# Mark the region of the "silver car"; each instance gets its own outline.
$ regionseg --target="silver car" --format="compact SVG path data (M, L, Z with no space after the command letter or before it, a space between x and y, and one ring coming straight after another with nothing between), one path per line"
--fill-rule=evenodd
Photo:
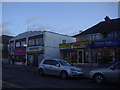
M41 76L45 74L48 74L60 76L62 79L67 79L69 77L79 77L83 76L83 69L81 68L71 66L68 62L64 60L52 59L43 59L39 65L39 75Z
M111 66L107 68L103 69L99 69L93 70L89 73L90 79L92 79L95 83L99 84L103 84L105 82L115 82L120 83L120 62L119 62L115 64L114 64Z

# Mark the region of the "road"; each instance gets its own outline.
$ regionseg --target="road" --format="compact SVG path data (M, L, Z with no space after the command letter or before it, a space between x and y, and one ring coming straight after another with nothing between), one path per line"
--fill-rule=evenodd
M77 78L71 78L67 80L63 80L56 76L52 76L48 75L42 76L40 77L37 73L29 72L23 68L15 68L5 67L5 65L2 69L2 84L3 88L2 86L3 89L10 88L119 88L119 86L115 84L108 84L102 85L98 85L94 83L90 80L86 78L79 79Z

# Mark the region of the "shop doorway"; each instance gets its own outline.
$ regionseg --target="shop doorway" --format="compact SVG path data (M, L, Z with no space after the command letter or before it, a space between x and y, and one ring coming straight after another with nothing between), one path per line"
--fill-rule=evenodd
M77 56L78 58L77 59L78 63L83 63L84 58L84 54L83 50L79 50Z
M34 64L33 63L33 55L28 55L28 59L27 63L30 65Z
M34 59L33 66L38 66L38 54L34 54Z
M44 58L43 54L39 54L38 57L38 66L39 64Z

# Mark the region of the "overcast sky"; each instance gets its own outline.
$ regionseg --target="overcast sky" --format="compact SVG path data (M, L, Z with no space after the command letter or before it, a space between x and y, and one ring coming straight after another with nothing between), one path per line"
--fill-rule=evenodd
M104 21L105 16L109 16L111 19L115 19L118 18L118 3L116 2L15 2L2 2L2 23L3 27L2 28L3 34L12 35L16 35L24 32L28 30L47 30L67 35L74 35L78 33L79 33L80 30L85 30L102 21Z

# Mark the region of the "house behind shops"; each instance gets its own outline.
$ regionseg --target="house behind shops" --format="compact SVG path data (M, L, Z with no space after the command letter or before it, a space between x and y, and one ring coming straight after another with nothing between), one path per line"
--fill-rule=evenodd
M76 43L62 44L60 46L61 53L63 54L62 56L63 58L67 56L71 57L73 58L71 58L73 62L73 63L88 64L96 64L94 65L102 64L106 64L116 62L120 60L120 28L120 18L116 19L110 19L107 15L105 18L105 21L102 21L94 26L72 37L75 37L77 41ZM71 53L70 53L66 51L71 50ZM64 52L67 52L68 53L66 56L66 53L64 55ZM72 46L72 48L66 48L69 47ZM76 46L77 44L77 48Z
M3 64L8 63L9 63L8 58L8 47L9 41L12 37L13 39L13 36L3 35L1 35L0 38L0 49L2 50L0 50L2 53L1 52L2 56L1 54L2 58L2 63L5 63Z
M29 64L37 66L40 62L42 59L47 58L55 58L60 59L60 55L59 44L66 43L76 42L76 38L65 35L59 34L53 32L47 31L27 31L29 32L22 33L18 35L11 39L10 39L9 43L10 47L10 55L11 61L14 60L15 60L15 63L21 62L22 63L26 63L26 65L29 61Z

